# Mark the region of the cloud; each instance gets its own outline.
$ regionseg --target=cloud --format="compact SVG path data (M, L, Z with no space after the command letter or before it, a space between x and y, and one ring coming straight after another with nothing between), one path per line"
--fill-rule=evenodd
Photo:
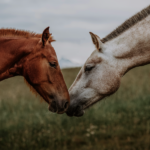
M105 36L119 25L124 21L145 7L149 5L149 0L128 0L124 1L116 0L78 0L74 1L66 0L57 0L53 1L45 0L44 1L38 0L28 0L24 1L18 0L0 0L0 18L1 22L0 27L9 28L14 28L28 30L36 32L41 33L45 27L50 26L50 31L54 37L57 41L53 44L59 57L65 57L84 62L90 54L94 49L90 38L89 31L93 32L101 37Z

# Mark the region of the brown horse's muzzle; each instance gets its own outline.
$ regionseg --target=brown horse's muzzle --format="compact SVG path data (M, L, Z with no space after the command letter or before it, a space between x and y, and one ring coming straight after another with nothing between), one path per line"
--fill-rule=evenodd
M61 114L65 112L67 111L65 110L67 110L69 106L69 102L67 100L63 100L60 102L56 101L58 100L53 100L49 106L49 110L52 112L56 113Z

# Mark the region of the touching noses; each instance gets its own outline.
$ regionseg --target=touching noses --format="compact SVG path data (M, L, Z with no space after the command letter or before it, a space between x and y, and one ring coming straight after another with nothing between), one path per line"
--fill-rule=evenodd
M68 110L69 105L69 101L68 100L56 101L58 100L53 100L49 106L49 110L56 113L61 114L65 112L66 112L67 108Z

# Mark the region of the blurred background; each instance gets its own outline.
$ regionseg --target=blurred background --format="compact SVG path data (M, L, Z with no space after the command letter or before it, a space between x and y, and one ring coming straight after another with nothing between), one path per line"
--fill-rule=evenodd
M123 77L120 89L113 95L103 100L87 110L84 116L80 118L73 117L71 118L65 114L61 115L54 114L48 111L47 105L45 102L41 102L38 97L34 96L24 82L23 77L16 77L0 82L0 150L6 150L10 149L15 150L39 150L66 150L70 149L74 150L78 149L85 150L150 150L150 144L150 79L150 65L137 68L132 70ZM69 88L76 76L81 66L86 60L94 49L89 33L90 31L98 35L102 38L108 34L124 21L150 4L150 0L128 0L124 1L116 0L78 0L74 1L68 0L42 0L28 0L24 1L20 0L0 0L0 28L12 28L26 30L38 33L42 33L47 26L50 26L50 30L56 42L51 43L56 51L59 61L66 83Z
M56 1L48 0L43 1L39 0L0 0L0 28L12 28L26 30L38 33L42 33L44 29L48 26L50 26L50 31L56 40L53 44L58 56L58 58L61 63L61 67L65 67L64 61L67 59L71 61L69 65L68 61L68 66L82 65L89 56L94 49L89 33L90 31L98 35L102 38L108 34L127 19L144 8L150 4L149 0L127 0L123 1L117 0L78 0L74 1L66 0L54 0Z

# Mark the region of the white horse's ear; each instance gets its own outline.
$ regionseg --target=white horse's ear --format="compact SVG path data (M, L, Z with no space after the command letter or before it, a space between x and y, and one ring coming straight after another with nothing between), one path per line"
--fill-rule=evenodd
M101 42L100 37L95 34L94 34L91 32L89 32L91 36L94 46L95 45L97 50L101 50L102 48L103 43Z

